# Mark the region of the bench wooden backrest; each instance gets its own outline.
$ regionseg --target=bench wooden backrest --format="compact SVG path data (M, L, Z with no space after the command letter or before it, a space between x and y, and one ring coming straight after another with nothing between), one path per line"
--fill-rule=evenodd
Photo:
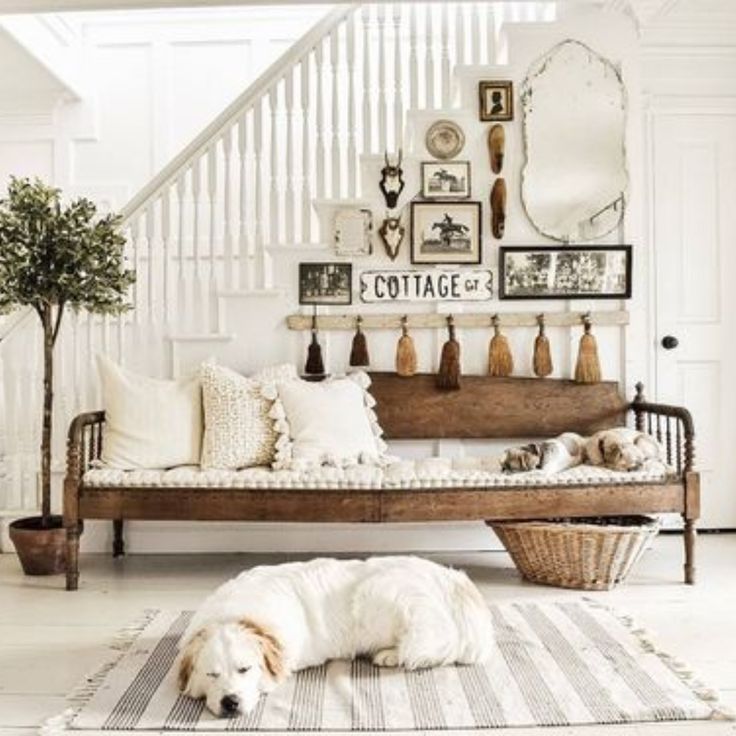
M371 373L372 383L370 390L377 402L376 412L387 439L462 438L466 439L551 437L570 430L586 436L599 430L625 424L627 402L621 397L617 383L608 381L595 384L579 384L569 380L529 378L495 378L487 376L469 376L461 378L461 389L457 391L441 391L436 388L434 375L422 374L405 379L393 373Z

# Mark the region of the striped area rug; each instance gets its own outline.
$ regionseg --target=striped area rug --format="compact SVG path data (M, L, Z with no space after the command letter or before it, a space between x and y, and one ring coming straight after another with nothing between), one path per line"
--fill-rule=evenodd
M215 719L200 702L184 697L176 690L174 666L178 643L192 612L150 612L146 623L120 656L78 693L75 712L46 726L46 735L58 731L252 731L256 732L477 730L511 726L540 726L708 719L717 715L712 698L693 684L625 622L603 607L584 602L538 603L510 603L492 607L496 647L492 659L484 666L459 666L412 672L376 668L366 661L337 661L298 673L260 702L254 711L232 720Z

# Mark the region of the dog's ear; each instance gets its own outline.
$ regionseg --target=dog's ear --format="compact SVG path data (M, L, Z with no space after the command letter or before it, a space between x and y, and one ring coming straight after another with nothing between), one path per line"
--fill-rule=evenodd
M180 656L177 681L180 692L185 692L188 690L191 677L194 667L195 660L207 636L206 632L203 628L195 634L187 643Z
M257 641L262 653L265 668L271 677L276 682L280 682L285 679L286 673L283 657L283 648L281 643L275 635L262 626L244 618L240 623Z

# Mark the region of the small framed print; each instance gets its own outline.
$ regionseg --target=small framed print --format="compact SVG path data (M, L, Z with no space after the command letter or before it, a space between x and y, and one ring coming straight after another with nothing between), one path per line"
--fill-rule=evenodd
M433 202L413 202L411 206L411 262L415 264L479 264L481 260L481 202Z
M630 245L616 246L528 246L500 247L499 280L499 295L501 299L626 299L632 296L632 249Z
M506 80L489 80L479 82L480 114L480 121L508 121L513 120L513 82Z
M422 198L427 199L466 199L471 196L470 177L470 161L459 161L455 162L422 162Z
M372 214L369 209L347 209L338 211L335 216L334 231L336 254L342 256L361 256L370 255L372 251L372 235L373 231Z
M303 305L350 305L352 301L352 264L346 263L299 263L299 303Z

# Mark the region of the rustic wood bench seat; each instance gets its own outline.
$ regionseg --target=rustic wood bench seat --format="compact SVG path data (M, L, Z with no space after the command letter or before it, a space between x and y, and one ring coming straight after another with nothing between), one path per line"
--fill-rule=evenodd
M351 483L349 473L333 482L305 482L298 487L277 471L205 471L190 468L167 471L118 471L92 468L102 449L104 411L79 415L70 426L64 498L64 522L67 533L67 590L77 589L79 540L85 518L114 520L114 555L123 555L123 520L167 520L389 523L393 522L492 521L561 517L612 516L627 514L673 512L681 514L685 523L685 581L694 582L694 523L699 515L699 475L693 471L694 435L691 415L683 408L647 403L640 385L634 401L626 404L614 382L585 385L554 379L465 377L461 391L443 392L436 390L433 375L420 375L409 379L379 372L371 376L378 417L388 440L445 439L515 439L554 436L568 430L587 435L601 429L625 424L628 411L633 413L635 427L653 435L664 445L671 474L637 472L627 475L601 469L580 468L547 478L535 473L509 477L496 473L458 473L438 478L391 484L377 472L365 471L360 479Z

